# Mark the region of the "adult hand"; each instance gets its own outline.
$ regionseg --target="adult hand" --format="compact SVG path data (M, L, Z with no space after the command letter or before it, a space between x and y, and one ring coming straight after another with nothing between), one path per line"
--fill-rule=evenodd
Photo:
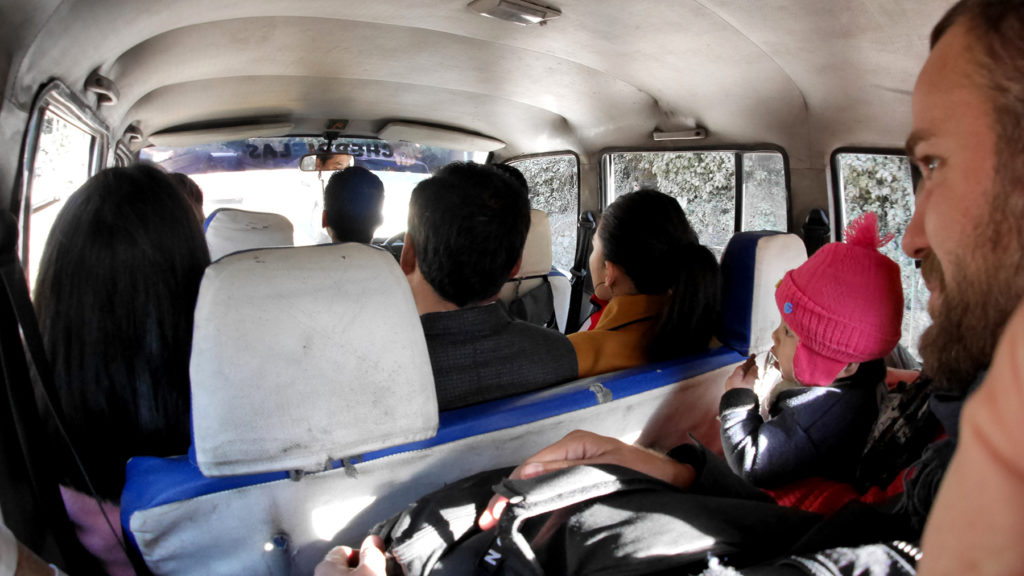
M332 549L327 553L323 561L316 566L313 576L386 576L386 562L383 550L383 542L380 537L376 535L365 538L358 553L346 546L339 546Z
M744 363L737 367L727 379L725 385L726 390L730 390L736 388L742 388L753 389L757 379L758 372L754 355L750 355Z
M616 439L576 429L554 444L533 455L511 473L510 479L527 479L576 465L614 464L635 470L681 488L688 488L696 476L692 467L675 461L663 454L633 445L626 444ZM495 495L491 500L478 521L479 528L487 530L496 525L507 504L507 498Z

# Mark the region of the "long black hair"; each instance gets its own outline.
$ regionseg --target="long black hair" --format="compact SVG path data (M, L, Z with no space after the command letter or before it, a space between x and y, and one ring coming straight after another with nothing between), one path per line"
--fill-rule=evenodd
M718 263L711 251L701 245L678 202L670 196L654 190L644 189L618 197L605 211L597 230L605 259L620 266L641 294L670 294L669 302L658 317L656 329L648 345L648 355L652 362L700 352L706 349L714 332L719 312L720 278Z
M193 315L199 284L210 258L203 234L189 203L164 172L147 164L124 168L112 168L98 173L71 195L54 222L41 260L34 299L46 350L52 364L57 400L66 420L65 425L98 494L105 499L117 502L124 482L124 465L131 456L183 454L189 443L190 386L188 373ZM64 483L85 493L87 487L69 458L60 458Z

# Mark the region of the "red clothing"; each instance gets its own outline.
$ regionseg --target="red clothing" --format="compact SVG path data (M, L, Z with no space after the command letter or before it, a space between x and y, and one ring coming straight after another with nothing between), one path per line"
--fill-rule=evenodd
M863 494L859 493L849 484L822 478L809 478L797 481L777 489L765 490L781 505L814 512L827 516L834 513L847 503L857 500L870 504L881 503L901 494L904 489L904 480L909 470L905 470L886 488L873 487Z
M589 300L593 306L594 310L581 327L580 331L587 331L594 330L599 322L605 308L607 307L608 301L599 298L595 295L592 294Z
M856 491L852 485L823 478L809 478L793 482L777 489L765 490L781 505L818 513L827 516L832 514L850 501L858 501L868 504L879 504L903 493L906 479L914 475L914 467L903 469L887 487L883 488L874 486L863 493ZM935 437L936 442L946 437L944 432Z

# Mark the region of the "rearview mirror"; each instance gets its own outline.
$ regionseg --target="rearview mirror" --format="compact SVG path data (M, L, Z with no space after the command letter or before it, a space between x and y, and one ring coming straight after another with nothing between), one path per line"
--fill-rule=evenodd
M299 169L302 171L338 171L354 165L354 158L351 154L335 153L317 153L302 156L299 163Z

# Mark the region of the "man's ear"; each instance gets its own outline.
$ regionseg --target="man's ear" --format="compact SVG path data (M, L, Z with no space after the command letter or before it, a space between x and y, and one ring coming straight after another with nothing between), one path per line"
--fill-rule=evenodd
M851 376L856 373L859 367L859 363L854 362L849 364L840 371L836 378L837 379L845 378Z
M399 263L404 274L408 276L414 272L416 268L416 263L415 248L410 236L407 232L404 236L402 252L401 253Z
M510 279L515 277L518 274L522 264L522 256L520 256L512 270L509 275Z
M322 210L322 228L328 228L327 215L327 214L326 210Z
M322 216L322 226L328 236L332 242L336 242L335 233L332 228L328 226L327 219L327 215L326 211L323 211Z

